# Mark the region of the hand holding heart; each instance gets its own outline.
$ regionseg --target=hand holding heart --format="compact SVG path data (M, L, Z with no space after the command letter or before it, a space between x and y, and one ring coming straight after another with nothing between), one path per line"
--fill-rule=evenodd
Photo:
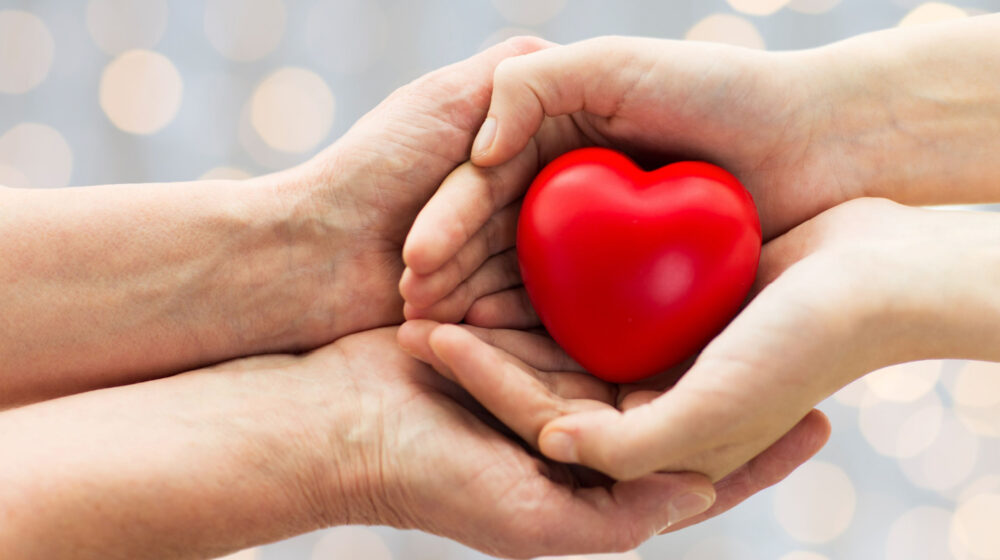
M825 422L812 406L866 372L900 361L956 356L988 360L1000 360L1000 338L990 326L996 317L981 302L995 300L977 280L979 263L990 262L1000 217L986 213L956 213L913 209L880 199L857 199L826 212L765 245L751 303L703 352L678 382L679 370L637 384L611 385L607 401L595 402L578 388L582 369L569 359L538 361L546 346L540 341L512 344L510 331L468 328L477 338L456 327L425 321L408 321L398 335L406 349L460 384L517 433L552 459L586 465L618 479L630 479L657 471L696 471L716 480L721 505L727 488L749 474L768 476L759 466L779 464L788 443L809 440L817 449L824 439ZM1000 266L994 264L988 275L1000 275Z
M526 439L555 460L578 462L624 480L658 470L696 470L719 480L768 448L762 459L776 454L774 444L824 397L865 372L899 361L947 356L988 359L990 312L975 302L992 299L960 274L977 260L956 261L954 247L964 247L986 262L982 241L996 224L986 216L958 219L871 200L854 201L807 220L837 204L875 192L917 204L982 200L991 183L963 168L957 170L942 151L912 145L903 133L879 141L898 150L892 155L921 163L920 176L906 175L907 166L885 166L885 158L857 139L895 129L888 117L912 110L902 102L932 86L907 65L844 65L870 51L872 38L864 37L816 51L770 54L714 46L639 39L598 39L512 59L498 66L490 112L473 147L472 162L456 168L419 215L404 246L405 271L400 284L407 318L466 323L487 328L533 328L542 325L523 285L514 245L520 197L541 167L568 150L584 146L614 146L651 163L682 157L714 160L739 177L756 200L765 240L781 235L765 246L752 302L728 328L707 346L689 372L667 392L678 371L644 385L616 385L617 400L583 408L557 389L565 385L558 370L534 367L522 352L486 352L484 344L449 328L405 327L399 336L405 347L461 382L502 419L516 424L516 416L491 397L505 382L540 396L524 401L536 423ZM946 126L942 139L968 159L983 142L977 128L955 136ZM880 34L914 57L936 57L935 50L908 38L929 32L901 36L897 31ZM870 96L870 86L884 82L887 71L912 90L900 98ZM972 23L954 26L955 35L986 37L991 26ZM958 175L969 178L952 189L930 188ZM872 97L893 108L884 112L872 105ZM851 107L833 119L834 107ZM924 111L907 115L919 123ZM939 338L943 321L950 335ZM937 113L943 122L957 115Z

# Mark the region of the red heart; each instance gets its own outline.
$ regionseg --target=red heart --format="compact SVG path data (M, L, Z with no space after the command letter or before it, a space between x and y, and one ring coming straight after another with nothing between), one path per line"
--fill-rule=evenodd
M761 229L752 198L735 177L717 166L700 162L679 162L647 173L619 152L598 148L586 148L567 153L546 166L533 182L525 198L518 223L517 250L523 280L531 302L552 337L587 370L608 382L632 382L661 372L692 355L722 329L738 311L753 282L761 249Z

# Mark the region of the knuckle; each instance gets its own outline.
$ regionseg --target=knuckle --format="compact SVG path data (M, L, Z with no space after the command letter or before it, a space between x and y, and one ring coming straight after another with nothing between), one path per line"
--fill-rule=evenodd
M538 37L529 35L519 35L507 39L501 44L505 47L519 55L531 53L545 48L549 46L548 42Z

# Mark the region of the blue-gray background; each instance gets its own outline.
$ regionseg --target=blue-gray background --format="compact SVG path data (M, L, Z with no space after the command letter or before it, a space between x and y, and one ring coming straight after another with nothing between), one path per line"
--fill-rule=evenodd
M606 34L712 39L771 49L807 48L899 24L1000 10L1000 2L983 0L946 4L899 0L201 0L24 0L0 0L0 185L32 187L182 180L203 177L247 177L299 163L332 141L395 88L428 71L466 57L507 36L529 32L563 43ZM822 405L834 422L834 437L819 457L777 488L765 491L724 516L678 534L655 539L634 552L601 558L706 560L749 559L813 560L855 558L990 560L1000 557L1000 490L1000 366L933 361L898 367L862 380ZM383 528L338 528L239 553L241 559L311 558L384 560L474 559L484 556L438 537Z

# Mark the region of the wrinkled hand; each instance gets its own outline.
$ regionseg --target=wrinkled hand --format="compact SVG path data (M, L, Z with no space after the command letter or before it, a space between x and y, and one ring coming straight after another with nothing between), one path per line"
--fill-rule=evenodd
M1000 302L994 286L1000 277L1000 218L989 213L943 212L910 208L880 199L856 199L828 211L768 243L763 250L754 298L724 331L706 347L682 378L668 373L651 387L620 387L618 401L581 407L574 396L560 394L566 367L524 366L515 358L472 339L456 327L441 327L426 336L435 354L417 354L446 371L503 420L519 427L534 413L530 438L548 458L585 465L623 481L655 471L695 471L717 480L737 471L804 421L813 422L812 406L867 372L902 361L956 357L986 360L1000 359L1000 337L993 326L1000 317ZM527 310L507 312L526 318Z
M536 447L548 425L562 418L604 418L603 413L612 411L617 418L652 401L671 383L669 376L637 384L623 385L610 384L588 374L570 358L548 336L515 330L485 329L469 326L440 325L432 321L417 320L405 323L398 332L400 344L414 355L432 365L438 372L462 385L491 412L531 446ZM795 428L759 455L715 484L717 499L712 507L700 513L694 502L688 502L688 519L672 525L665 531L673 531L721 514L755 493L781 480L824 445L829 435L829 425L823 413L814 411L799 422ZM604 433L592 435L605 448L614 449L615 442L606 441ZM684 432L688 426L672 426L671 430ZM617 473L617 468L608 468L606 472Z
M280 174L278 199L293 217L285 235L291 240L312 239L309 250L297 248L287 259L300 276L314 276L310 306L293 328L302 331L297 347L310 349L343 335L401 322L402 301L396 287L403 269L401 252L404 240L415 217L450 172L467 159L474 134L484 120L489 103L494 68L503 59L543 49L550 44L534 37L514 38L458 63L444 67L400 88L357 122L341 139L303 165Z

